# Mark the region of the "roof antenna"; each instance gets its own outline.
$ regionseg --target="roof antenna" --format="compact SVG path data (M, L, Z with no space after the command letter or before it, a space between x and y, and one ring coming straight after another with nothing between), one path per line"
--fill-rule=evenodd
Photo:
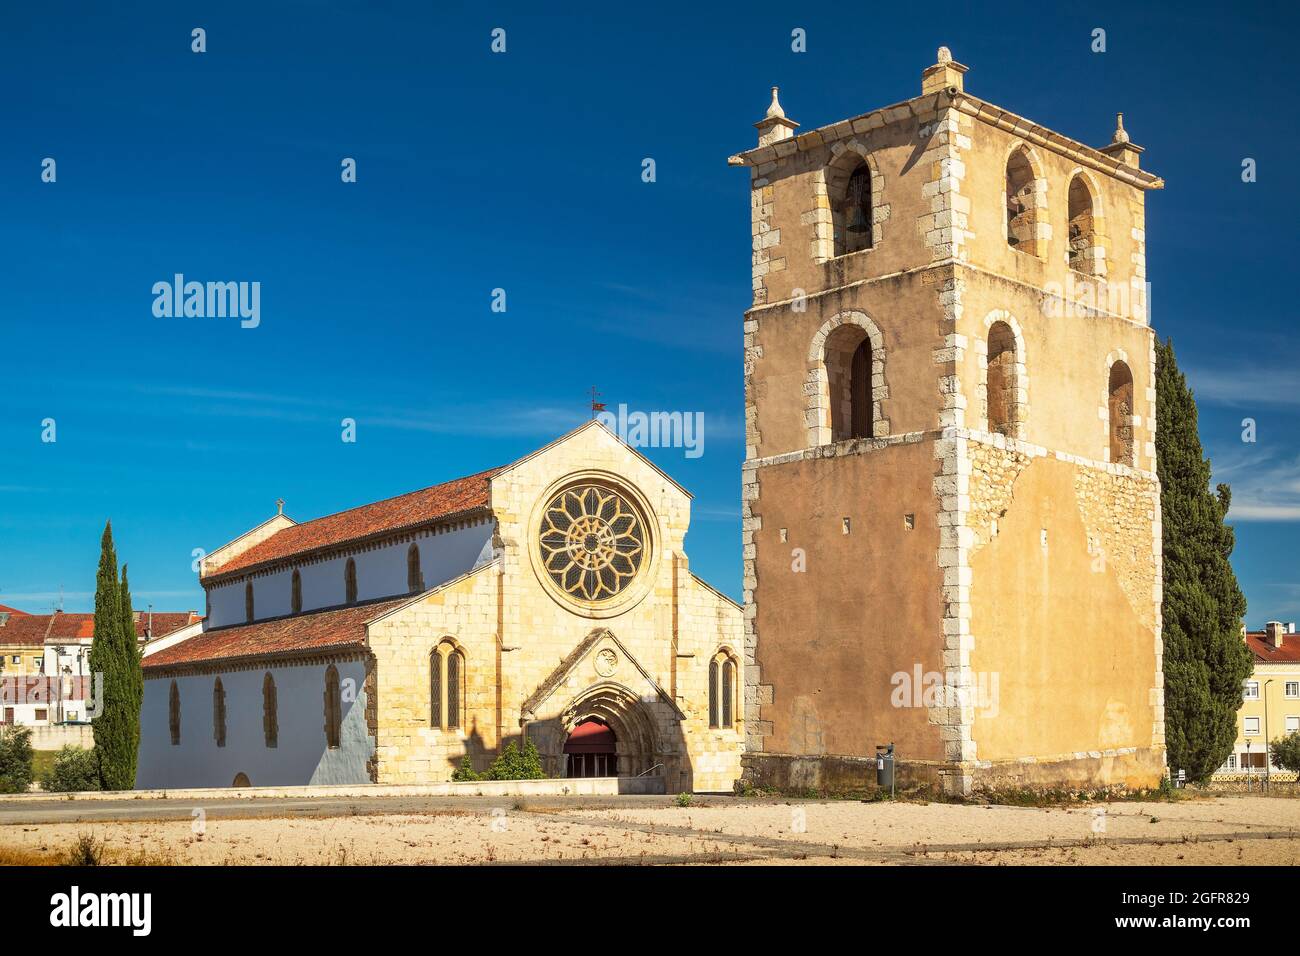
M598 412L606 411L606 404L597 400L601 395L593 384L590 391L591 399L591 414L592 420L596 419Z
M64 610L64 587L61 582L59 589L59 600L58 609L60 613Z

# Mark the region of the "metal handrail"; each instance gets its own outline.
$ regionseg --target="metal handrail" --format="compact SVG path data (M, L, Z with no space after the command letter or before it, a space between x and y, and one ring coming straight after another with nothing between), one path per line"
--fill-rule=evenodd
M664 768L664 765L661 763L656 763L646 770L642 772L637 775L638 777L647 775L657 768Z

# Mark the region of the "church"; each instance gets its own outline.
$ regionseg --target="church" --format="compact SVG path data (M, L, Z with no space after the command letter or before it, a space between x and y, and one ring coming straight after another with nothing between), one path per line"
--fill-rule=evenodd
M203 558L200 573L208 608L203 633L146 648L137 788L379 783L417 784L449 780L466 757L481 772L509 744L535 743L548 777L645 776L662 780L666 791L730 791L739 774L744 735L740 651L743 633L741 608L691 573L683 545L690 521L691 495L595 420L509 465L301 523L279 513Z
M729 791L737 779L776 789L856 789L874 781L877 748L893 747L901 781L961 796L979 788L1154 787L1165 773L1160 488L1156 467L1154 337L1147 306L1145 196L1164 182L1147 170L1119 115L1111 143L1093 147L965 92L965 68L942 47L913 98L797 134L774 89L754 147L728 159L749 176L753 303L743 316L746 447L741 473L743 609L693 576L682 548L690 517L690 495L596 421L508 466L297 525L281 513L205 558L200 576L209 602L204 633L148 652L138 786L446 781L466 756L480 770L509 742L534 741L551 776L663 775L667 790Z

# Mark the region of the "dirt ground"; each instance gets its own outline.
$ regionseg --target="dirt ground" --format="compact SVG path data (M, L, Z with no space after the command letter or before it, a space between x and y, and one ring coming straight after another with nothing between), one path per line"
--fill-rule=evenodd
M747 799L712 799L695 806L649 805L608 809L550 804L530 806L527 798L502 799L500 807L449 808L327 817L296 816L241 818L229 809L175 821L111 821L0 825L0 863L61 863L81 836L92 835L105 863L245 864L751 864L882 865L905 864L1293 865L1300 862L1300 800L1249 796L1145 803L1128 802L1055 808L843 801L758 801Z

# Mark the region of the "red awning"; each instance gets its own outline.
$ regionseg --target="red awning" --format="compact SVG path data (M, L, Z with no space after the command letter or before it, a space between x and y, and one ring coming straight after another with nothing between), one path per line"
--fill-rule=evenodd
M568 737L564 747L564 753L609 753L615 751L616 737L613 731L606 725L595 719L591 719L578 724Z

